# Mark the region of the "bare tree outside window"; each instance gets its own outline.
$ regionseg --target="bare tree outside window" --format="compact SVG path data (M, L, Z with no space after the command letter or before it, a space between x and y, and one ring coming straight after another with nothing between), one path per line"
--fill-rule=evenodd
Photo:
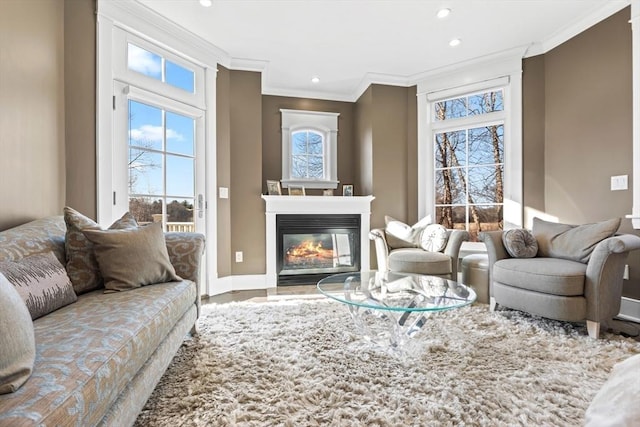
M435 159L435 172L436 216L437 222L448 228L466 229L470 232L472 241L477 241L477 235L481 231L502 229L503 223L504 128L503 122L489 122L483 125L481 115L504 110L502 91L492 91L435 103L435 122L450 121L452 130L436 133L434 137ZM472 116L479 116L477 121L467 122L466 126L455 126L455 120Z
M324 142L323 137L320 133L309 130L297 131L292 133L292 157L291 174L292 178L305 179L322 179L324 175Z

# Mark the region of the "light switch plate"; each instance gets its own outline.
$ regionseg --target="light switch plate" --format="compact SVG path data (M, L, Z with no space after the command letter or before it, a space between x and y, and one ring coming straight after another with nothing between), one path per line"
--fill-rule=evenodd
M628 189L628 175L621 175L617 176L612 176L611 179L611 190L613 191L626 190Z
M226 187L219 187L219 198L224 199L228 199L229 197L229 189Z

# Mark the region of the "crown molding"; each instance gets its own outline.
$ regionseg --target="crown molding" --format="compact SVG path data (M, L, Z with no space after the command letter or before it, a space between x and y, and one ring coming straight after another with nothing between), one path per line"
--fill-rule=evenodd
M527 57L535 56L546 53L598 23L623 9L631 4L631 0L613 0L607 2L602 6L598 7L585 17L570 24L563 29L553 34L541 42L533 44L527 53Z

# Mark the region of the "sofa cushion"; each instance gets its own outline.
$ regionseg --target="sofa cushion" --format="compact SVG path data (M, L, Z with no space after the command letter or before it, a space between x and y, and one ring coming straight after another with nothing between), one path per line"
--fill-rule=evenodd
M536 239L530 231L525 229L511 229L502 233L502 241L505 248L511 257L518 258L531 258L536 256L538 251L538 245Z
M587 265L579 262L555 258L514 258L499 260L493 265L493 280L510 286L553 295L576 296L584 294L584 284Z
M0 336L2 340L0 347L0 394L12 393L19 389L29 378L33 370L35 355L35 349L34 328L30 314L24 302L13 285L0 272Z
M440 252L431 252L418 248L403 248L391 251L388 257L388 263L390 271L432 275L445 275L451 273L451 258Z
M94 245L94 250L99 267L104 280L104 286L107 291L120 291L132 289L142 286L158 283L181 280L176 274L169 259L161 223L154 223L134 229L112 230L84 230L85 235Z
M580 225L579 226L549 222L540 219L536 217L533 220L532 232L536 239L538 244L538 256L545 257L560 258L572 260L584 263L588 263L591 254L598 243L606 238L613 236L620 226L620 218L616 218L596 223Z
M419 246L420 235L425 227L431 223L431 216L427 215L415 224L411 226L404 223L390 216L385 216L385 235L387 243L390 249L405 248L414 248Z
M151 356L177 322L185 316L196 318L196 285L189 280L144 287L129 291L105 294L100 290L80 295L77 302L34 321L34 326L37 351L34 370L30 379L15 393L0 396L0 408L11 408L7 411L0 411L0 425L77 425L82 426L97 425L104 415L127 385ZM23 415L28 413L29 423L24 422Z
M0 262L0 273L4 274L8 281L13 284L26 304L32 319L36 319L60 308L76 301L77 297L64 267L52 252L24 257L17 261L6 261Z
M94 221L69 207L64 207L64 218L67 228L65 242L66 260L66 269L74 288L75 292L78 294L101 288L103 283L95 256L92 243L87 239L83 233L84 230L101 230L101 226ZM131 214L127 212L118 220L111 225L108 229L120 229L137 228L137 223L135 219Z
M436 252L440 252L444 250L447 244L449 234L446 228L439 224L428 224L420 234L419 241L419 246L426 251Z

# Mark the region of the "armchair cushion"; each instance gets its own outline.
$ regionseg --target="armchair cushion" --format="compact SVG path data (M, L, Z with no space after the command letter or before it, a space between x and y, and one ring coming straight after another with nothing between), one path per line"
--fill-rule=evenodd
M390 216L385 216L385 228L386 242L391 249L404 248L413 248L418 247L420 236L425 227L431 223L431 216L429 214L415 224L410 226Z
M538 251L538 245L536 240L532 233L525 229L512 229L504 232L502 235L503 244L509 255L515 258L532 258L536 256Z
M498 261L493 265L493 280L510 286L547 294L567 296L580 296L584 294L584 287L587 265L579 262L555 258L530 258L526 259L511 258Z
M606 238L613 236L620 226L620 218L616 218L596 223L581 225L580 226L548 222L534 217L532 231L538 243L538 256L544 257L561 258L576 261L587 264L591 254L598 243Z
M452 270L451 259L452 258L440 252L432 252L426 251L420 248L402 248L391 251L388 258L388 263L390 271L398 271L407 273L411 273L433 275L446 275L451 274Z

